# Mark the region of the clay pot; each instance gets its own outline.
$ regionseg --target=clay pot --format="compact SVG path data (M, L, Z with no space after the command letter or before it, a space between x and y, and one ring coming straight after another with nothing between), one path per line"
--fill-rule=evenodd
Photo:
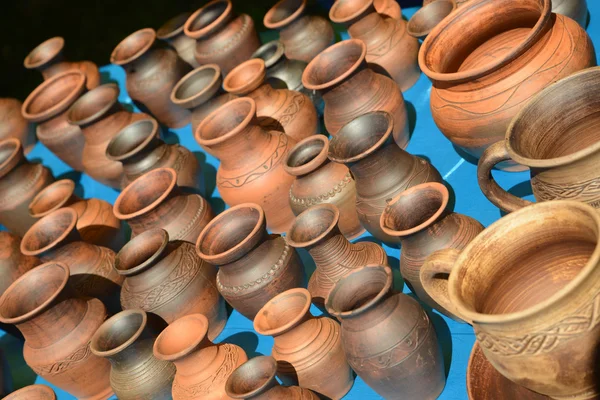
M224 202L230 206L250 202L260 205L265 211L269 230L274 233L286 232L295 217L288 202L288 194L294 178L285 172L283 165L287 152L297 143L281 131L266 131L259 124L256 115L256 102L250 98L240 98L227 103L212 113L203 121L194 134L196 141L208 152L220 160L216 178L216 186Z
M0 98L0 141L9 138L17 138L23 145L25 154L28 154L33 148L37 140L34 126L27 121L21 114L22 103L19 100L11 98Z
M552 12L570 17L582 26L585 30L586 24L587 26L588 12L587 4L586 0L552 0Z
M551 13L551 0L522 0L516 8L512 0L477 0L468 2L438 24L423 43L419 56L419 63L423 72L434 82L431 94L431 111L436 125L451 142L478 159L487 147L503 138L512 119L534 95L550 84L579 70L596 65L596 59L593 44L585 31L573 20ZM513 164L503 164L500 168L516 170L524 168Z
M457 8L456 0L438 0L421 8L412 16L407 25L407 31L409 35L424 40L427 35L446 17Z
M41 263L41 261L35 257L23 255L20 251L20 246L21 238L18 236L8 232L0 231L0 242L2 245L0 248L0 295L19 277L28 271Z
M190 314L203 313L210 321L209 339L214 340L223 329L227 320L225 303L216 289L216 268L200 259L195 252L194 245L183 241L169 241L169 235L164 229L156 228L144 232L125 245L115 258L115 269L124 279L121 295L121 304L124 309L139 309L159 315L169 324L181 317Z
M77 298L67 283L70 274L68 266L59 262L49 262L32 269L14 282L0 298L0 321L4 323L15 324L25 337L23 355L26 363L35 373L52 384L80 399L108 399L112 394L109 381L109 363L90 352L90 339L106 317L106 311L101 301L95 298Z
M84 93L86 78L82 72L77 70L68 70L50 78L37 87L27 98L22 107L22 114L24 118L31 122L37 123L36 133L39 140L60 159L77 171L84 171L82 158L85 141L82 131L78 126L69 124L67 117L67 111L76 100Z
M147 172L160 168L173 168L177 174L177 185L188 190L200 192L204 190L203 176L201 168L194 154L185 147L175 144L166 144L160 137L160 127L155 119L144 119L139 121L132 122L115 135L108 144L106 150L106 158L121 163L123 168L123 177L120 185L123 189Z
M355 182L347 167L342 164L330 162L327 157L329 149L329 140L324 135L315 135L301 141L288 153L284 166L287 172L296 177L289 192L289 200L292 210L296 216L315 205L326 203L335 205L338 210L339 218L339 230L349 239L353 239L361 235L365 230L360 223L356 209L356 191Z
M489 200L504 211L514 211L531 203L512 194L501 188L492 177L491 170L499 162L511 160L530 168L532 189L537 201L547 201L560 199L582 201L600 209L600 193L597 189L600 172L597 167L600 157L600 139L594 126L599 120L598 113L600 106L600 66L579 72L561 80L538 93L522 109L510 124L505 139L489 147L483 154L478 165L477 174L480 188Z
M417 39L408 34L406 21L386 18L378 13L375 8L372 0L336 0L329 12L329 17L333 22L343 24L347 27L350 37L363 41L366 46L366 60L370 67L376 71L392 78L403 92L412 87L420 77L418 62L419 43ZM346 61L355 63L356 60ZM336 74L331 76L337 78Z
M293 139L297 141L318 133L318 118L315 107L308 96L293 90L273 88L270 83L265 82L266 69L264 60L254 58L243 63L233 69L224 79L223 86L225 90L235 95L250 97L256 102L256 112L260 125L267 130L276 130L284 132Z
M179 57L195 69L201 65L195 60L194 53L196 41L192 38L185 35L184 30L185 23L192 14L189 12L184 12L170 19L166 22L155 32L158 39L168 43L171 47L175 49Z
M309 281L308 289L315 303L322 305L336 282L341 278L347 275L353 270L368 264L388 265L387 255L380 245L370 242L351 243L341 234L338 224L340 213L335 205L325 204L313 206L300 214L286 235L286 240L289 245L295 248L303 248L307 250L315 262L316 268Z
M235 67L246 60L250 59L251 55L261 44L252 19L247 13L237 16L233 11L232 2L228 0L213 0L206 4L191 15L184 25L185 35L197 41L194 53L197 62L201 65L213 63L218 65L225 76Z
M271 355L277 361L278 367L277 375L285 385L291 385L295 384L332 399L340 399L351 389L354 379L352 370L348 364L342 347L339 323L329 318L323 317L314 317L309 311L311 303L311 296L307 289L297 288L285 291L267 302L257 314L254 320L254 328L258 334L274 337L274 343Z
M396 0L374 0L373 3L375 8L378 13L389 18L392 18L396 20L402 20L401 8Z
M39 71L42 75L44 80L47 80L66 71L79 70L86 76L86 87L91 90L100 84L100 74L97 65L90 61L71 62L64 59L63 51L65 46L64 38L60 37L53 37L43 42L34 48L27 56L24 61L25 68Z
M380 217L388 203L393 197L410 187L426 182L443 182L439 172L426 160L410 154L396 146L392 138L393 122L390 114L383 112L371 112L357 118L346 125L339 132L330 142L328 155L329 159L337 163L342 163L348 166L355 180L357 193L356 202L356 207L359 219L364 227L377 239L390 243L397 243L398 239L387 234L380 228Z
M328 20L320 16L306 15L305 11L306 5L306 0L280 0L266 13L263 19L264 26L270 29L275 29L279 30L279 37L285 48L285 55L290 59L303 61L308 63L318 54L335 42L335 35L332 26Z
M141 310L125 310L105 321L98 329L91 340L90 347L93 354L97 356L107 358L111 365L110 372L110 384L119 400L133 400L142 399L165 400L171 399L171 390L176 369L172 362L160 360L153 356L153 345L157 337L166 326L164 322L153 314L148 314Z
M36 220L29 216L27 209L28 205L35 194L54 181L52 174L46 167L38 163L30 163L24 156L21 142L14 138L0 140L0 194L0 223L9 230L18 235L23 235Z
M343 126L359 116L372 111L386 111L393 116L394 125L393 136L398 146L405 148L408 144L409 139L408 118L402 94L393 80L370 69L365 61L366 47L362 40L350 39L336 44L327 49L317 56L305 69L302 80L305 87L310 90L318 90L322 95L325 103L324 116L325 127L332 136L336 135Z
M56 400L56 396L53 390L48 386L40 384L36 384L34 385L30 385L23 388L15 391L7 396L2 399L4 400Z
M190 72L182 78L174 87L171 93L171 101L180 106L190 110L191 114L192 132L196 131L199 125L205 117L225 103L237 97L235 95L225 92L222 86L222 80L221 69L215 64L207 64Z
M171 168L158 168L144 174L135 180L124 189L115 201L113 208L114 216L128 223L132 231L132 237L153 228L161 228L168 232L170 240L180 240L195 243L201 231L214 216L209 203L201 196L197 194L187 194L181 190L177 184L177 172Z
M162 48L156 45L156 32L150 28L146 28L134 32L119 43L112 53L110 59L111 63L122 66L126 73L126 86L127 92L132 99L137 102L162 124L170 128L181 128L190 122L191 115L189 111L173 103L170 99L170 94L174 86L184 75L190 71L191 67L178 56L175 50L168 48Z
M320 398L311 391L297 386L281 386L276 379L277 367L277 363L275 359L269 356L259 356L251 359L235 369L228 379L225 388L227 394L230 398L237 399L268 400L290 399L291 400L317 400Z
M196 251L200 258L211 264L220 267L217 276L217 287L220 293L231 306L243 315L252 320L264 304L276 295L289 289L302 286L304 282L304 272L302 263L295 249L291 248L281 236L267 234L265 214L260 206L250 203L246 203L228 209L213 219L201 233L196 244Z
M228 378L234 370L248 359L243 349L235 344L214 344L208 336L210 323L204 314L190 314L174 321L159 335L154 344L153 349L155 357L161 360L172 361L177 369L173 383L172 394L174 400L220 400L229 399L225 392L225 384Z
M500 373L517 384L539 393L555 398L591 399L599 395L597 383L597 350L600 345L600 325L594 311L600 295L600 244L600 216L595 209L586 203L558 200L532 205L508 215L491 225L470 242L462 252L454 249L439 251L431 255L421 270L421 274L436 277L430 285L423 281L424 288L433 299L464 320L472 324L478 341L485 356ZM568 369L560 360L569 359Z
M461 250L481 232L484 228L478 221L468 216L453 212L448 208L449 196L448 190L443 184L436 182L427 182L412 187L397 195L390 201L381 215L380 222L381 229L385 234L399 239L401 244L400 269L402 276L412 291L426 304L441 311L451 318L457 317L447 313L427 295L420 280L420 270L427 257L436 251L450 248Z
M434 327L426 313L416 300L404 294L394 293L392 271L388 266L371 265L359 268L337 282L326 300L326 306L329 313L341 320L341 340L349 363L359 377L381 396L390 399L437 399L445 386L445 374L443 358Z

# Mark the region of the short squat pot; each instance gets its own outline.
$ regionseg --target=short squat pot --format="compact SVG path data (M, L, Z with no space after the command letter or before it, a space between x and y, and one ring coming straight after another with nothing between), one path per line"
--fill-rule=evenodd
M28 122L21 114L22 104L19 100L12 98L0 98L0 141L5 139L12 138L18 139L22 143L25 154L28 154L33 148L37 141L34 125Z
M157 38L167 43L175 49L180 58L194 68L201 66L196 60L194 54L196 40L185 35L184 30L185 23L192 14L188 12L184 12L166 21L156 32Z

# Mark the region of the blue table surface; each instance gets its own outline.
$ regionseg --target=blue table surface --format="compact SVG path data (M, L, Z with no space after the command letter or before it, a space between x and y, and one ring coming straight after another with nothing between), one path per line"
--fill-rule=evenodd
M476 165L462 158L451 144L441 133L433 122L429 105L431 82L423 73L417 83L403 95L408 108L413 110L411 123L412 137L407 149L410 153L426 158L436 167L453 190L455 197L455 211L471 216L487 226L501 217L502 213L484 197L479 188L476 177ZM472 327L453 321L429 309L443 350L447 375L447 383L439 399L446 400L467 400L466 385L466 373L469 356L475 339ZM39 142L27 158L39 161L51 169L56 178L67 177L76 181L82 198L101 198L113 204L119 192L95 181L87 175L73 171ZM233 310L224 330L215 341L234 343L243 347L249 357L270 354L273 342L272 337L263 337L254 332L251 321ZM179 143L194 152L200 152L207 183L212 181L212 186L207 188L206 196L217 211L223 211L224 205L214 185L214 175L219 164L218 160L203 151L193 138L190 125L183 128L163 131L165 140L171 143ZM22 356L23 344L11 336L0 332L0 347L7 358L15 389L34 383L49 384L33 372L25 363ZM528 172L510 173L495 171L494 176L502 187L519 196L533 200ZM120 101L135 108L125 89L125 73L121 67L109 65L101 68L103 80L117 82L121 88ZM358 377L345 399L381 399L378 395ZM591 18L587 30L592 38L600 37L600 23L595 22L594 15L600 15L600 1L588 1ZM397 288L402 286L399 271L399 249L384 246L395 274ZM53 386L60 400L75 399L71 395ZM404 19L409 19L418 8L402 9ZM300 252L305 265L314 265L308 253ZM313 306L311 310L316 316L321 312ZM368 239L369 233L356 240ZM410 293L405 285L402 291ZM342 38L348 38L347 34L342 34Z

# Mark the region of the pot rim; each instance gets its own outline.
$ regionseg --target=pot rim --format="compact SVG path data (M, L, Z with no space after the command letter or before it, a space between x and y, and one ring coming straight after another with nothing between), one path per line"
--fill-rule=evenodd
M33 384L24 387L20 389L14 391L2 399L5 400L14 400L25 399L32 392L40 396L44 396L41 398L48 400L56 400L56 395L52 388L46 385L42 384Z
M287 153L283 166L287 173L294 176L300 176L308 174L314 171L322 165L328 160L329 142L328 138L321 134L318 134L307 137L299 142ZM301 165L297 166L290 166L289 163L295 153L302 150L302 147L313 142L321 143L322 147L318 154L315 157Z
M108 83L99 86L85 93L81 96L72 104L67 113L67 122L70 124L80 126L88 124L97 120L104 116L114 105L118 103L118 99L120 92L119 86L113 83ZM90 101L90 99L95 99L101 92L106 90L111 91L111 97L105 103L97 112L82 119L74 120L73 115L78 107L83 107L86 101Z
M157 337L153 345L153 352L156 357L162 360L174 362L190 354L203 341L208 338L208 334L209 322L207 317L200 313L194 313L185 315L170 323ZM201 330L196 330L197 336L189 345L176 353L166 354L160 351L161 343L171 336L176 337L178 331L179 325L189 320L198 321L203 324Z
M234 99L224 104L205 117L194 133L195 140L203 147L208 147L223 143L224 142L237 135L245 129L256 116L256 103L251 97L239 97L241 98ZM244 119L228 132L218 137L211 139L202 139L202 132L206 130L206 126L220 119L229 114L230 109L241 103L246 103L250 105L250 110Z
M148 318L146 312L141 309L129 309L121 311L104 321L104 323L97 329L92 338L90 344L90 349L96 356L105 357L110 357L121 352L135 342L139 338L146 327ZM139 327L131 336L131 337L119 345L109 350L102 351L97 348L97 343L100 338L105 332L110 330L119 320L130 315L137 315L142 315L142 320Z
M70 198L74 195L75 187L74 181L65 178L54 182L44 188L34 196L28 206L29 215L34 218L41 218L61 208L65 207ZM59 187L67 188L67 195L63 197L60 201L56 203L54 207L49 208L39 212L32 210L36 207L37 203L41 201L44 196L52 196L53 190Z
M184 29L185 23L189 18L191 16L191 12L182 12L166 21L156 32L156 37L161 40L165 40L171 39L183 33ZM181 24L178 22L182 20Z
M168 232L161 228L154 228L149 230L145 231L134 237L121 248L115 257L114 268L118 274L127 277L136 275L152 266L163 253L168 245L170 240ZM144 245L149 236L151 238L156 236L160 243L153 252L146 260L131 268L125 269L121 268L122 260L123 256L129 252L133 252Z
M323 203L311 207L305 210L297 216L295 218L285 237L286 242L292 247L297 248L306 248L314 245L319 242L335 229L338 224L340 215L339 209L335 205L328 203ZM314 238L310 240L302 242L295 241L291 236L292 233L302 221L302 219L307 218L308 215L319 211L322 210L327 210L333 212L333 218L331 223L318 235Z
M41 218L33 224L23 236L20 247L21 253L27 256L37 256L44 253L53 248L59 243L60 243L72 233L76 228L78 217L77 213L74 209L67 207L58 209ZM51 242L42 248L35 250L31 250L26 247L26 244L35 230L39 228L42 224L47 223L49 219L54 218L62 214L68 214L71 220L62 233Z
M155 119L150 117L137 120L129 124L119 131L109 142L106 148L105 154L108 159L121 162L137 154L140 150L144 148L151 142L159 137L158 131L159 127L158 123ZM147 124L151 123L152 129L144 140L134 148L123 154L115 155L113 150L119 138L123 135L125 131L135 125Z
M374 2L374 0L365 0L363 6L359 9L350 15L342 16L337 15L340 4L344 2L344 0L338 0L340 1L335 1L329 11L329 17L331 21L335 23L344 24L355 19L363 14L371 7L373 8L373 12L376 12Z
M222 82L221 69L217 64L205 64L189 72L180 79L173 88L170 94L170 98L173 103L186 108L192 108L204 103L212 98L220 90ZM206 70L213 70L213 77L201 90L194 94L185 98L178 95L179 90L184 85L194 78L198 74Z
M273 22L273 16L279 7L283 6L287 2L291 0L280 0L273 6L268 10L263 19L263 23L267 29L280 29L290 24L298 18L305 11L306 5L306 0L299 0L300 3L298 7L295 11L285 18L277 22Z
M412 36L416 38L421 39L425 38L439 23L449 15L457 9L457 5L455 0L436 0L417 10L409 20L407 23L407 32ZM416 20L415 18L418 18L426 16L427 12L433 10L434 4L440 4L445 2L452 4L452 9L441 19L432 27L419 31L413 29L413 26Z
M263 60L265 64L265 68L268 69L274 65L284 57L285 57L285 46L281 41L276 39L268 42L262 45L252 54L251 59L258 58ZM273 54L267 59L263 58L261 55L271 48L275 48Z
M6 158L3 162L0 163L0 177L4 176L14 168L19 162L23 153L23 148L22 144L19 139L12 137L0 140L0 148L5 147L9 147L13 146L14 148Z
M312 297L309 291L305 288L292 288L294 289L289 289L279 294L268 301L257 313L254 319L253 324L254 330L258 333L264 336L277 336L288 331L299 323L309 312L312 301ZM300 311L296 316L286 323L275 328L261 330L260 324L260 320L263 316L264 311L274 303L292 295L299 295L297 294L304 296L306 300L305 303Z
M65 41L63 37L59 36L55 36L46 40L39 44L30 51L24 60L23 66L27 69L36 69L46 64L52 60L63 51L65 45ZM34 53L41 51L43 47L53 44L53 42L58 43L54 51L50 52L48 56L37 62L33 62L31 58L34 58Z
M228 378L225 384L225 391L228 396L235 399L248 399L264 392L266 387L267 387L276 379L277 367L277 361L271 356L262 355L251 358L236 368L234 370ZM249 369L253 372L258 370L254 364L264 361L269 361L271 369L269 375L265 378L264 383L252 390L241 393L234 392L232 387L233 385L236 373L240 373L245 369Z
M113 64L122 66L132 62L137 59L145 53L151 48L154 43L156 39L156 33L154 29L150 28L143 28L132 33L123 39L113 50L110 57L110 62ZM127 58L120 58L117 53L124 47L127 42L133 40L137 36L141 37L142 39L147 38L145 42L136 52Z
M194 12L184 24L184 31L185 35L194 39L198 39L210 33L225 21L232 15L232 2L229 0L212 0ZM202 28L196 30L192 30L191 25L197 20L199 16L212 6L219 3L225 3L226 7L220 15L210 23Z
M223 86L224 90L235 95L242 96L249 94L264 84L266 73L266 66L264 60L257 58L253 58L243 62L232 69L223 80ZM255 67L258 67L251 77L251 79L241 85L233 86L230 82L242 71Z

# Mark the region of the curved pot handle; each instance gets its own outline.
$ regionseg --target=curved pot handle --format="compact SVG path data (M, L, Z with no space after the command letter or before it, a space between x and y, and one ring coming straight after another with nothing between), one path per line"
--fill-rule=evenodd
M491 172L498 163L511 160L507 152L504 141L498 141L484 151L478 163L477 170L477 177L480 188L486 197L495 205L504 211L509 212L515 211L533 203L513 195L501 188L493 178Z

